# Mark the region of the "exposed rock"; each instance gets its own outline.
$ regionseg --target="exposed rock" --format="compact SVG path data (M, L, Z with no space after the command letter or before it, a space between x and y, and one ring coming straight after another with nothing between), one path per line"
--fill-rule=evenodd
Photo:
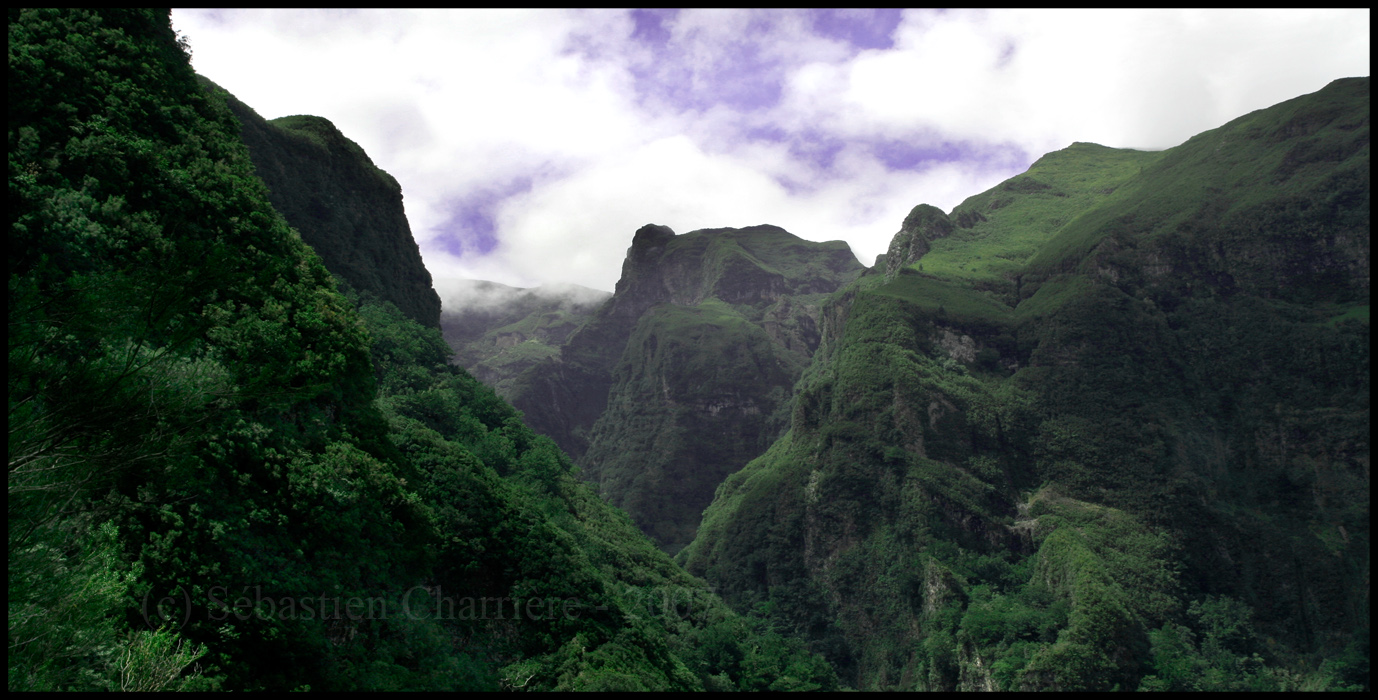
M396 180L375 166L362 149L322 117L296 116L266 121L246 105L227 93L227 106L240 122L242 139L247 146L257 174L268 187L270 201L320 257L328 269L354 288L395 304L405 315L429 327L440 328L440 299L432 287L432 277L424 265L405 216L402 191ZM208 88L220 89L207 79L200 78Z
M900 229L892 239L889 249L885 256L886 271L887 277L893 278L899 270L919 260L930 250L932 241L948 236L954 231L955 227L947 215L938 208L925 204L921 204L913 208L904 221Z
M969 335L954 332L945 328L939 328L938 333L938 344L948 356L959 362L970 363L975 361L977 354L977 346L975 340Z

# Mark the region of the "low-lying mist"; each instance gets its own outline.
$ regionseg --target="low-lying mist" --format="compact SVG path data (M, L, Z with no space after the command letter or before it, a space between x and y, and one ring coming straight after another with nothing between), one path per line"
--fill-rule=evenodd
M457 278L436 279L433 284L442 301L443 314L465 314L469 313L496 314L517 305L525 305L534 302L559 302L559 308L567 310L595 307L611 297L611 293L570 283L554 283L531 288L520 288L489 281Z

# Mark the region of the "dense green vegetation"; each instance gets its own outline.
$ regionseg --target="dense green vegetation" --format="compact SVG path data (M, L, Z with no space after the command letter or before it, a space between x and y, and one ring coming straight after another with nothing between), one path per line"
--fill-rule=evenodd
M531 432L510 405L453 365L442 336L366 290L338 292L342 285L272 206L223 101L202 91L163 11L10 10L9 505L10 689L811 689L836 687L829 664L755 618L735 614L646 540L625 515L601 502L550 440Z
M345 212L384 221L397 185L326 121L296 116L264 128L189 67L165 11L9 10L9 685L11 689L1369 690L1369 80L1357 78L1244 117L1153 155L1078 144L948 213L921 206L906 220L883 270L862 271L843 245L805 243L774 226L676 235L656 225L637 232L615 297L513 383L537 429L497 394L451 362L412 279L395 287L350 269L347 254L312 250L307 223ZM533 334L545 356L563 319L522 315L504 333ZM414 248L403 227L378 225L358 243ZM705 497L721 479L700 524L686 492Z
M1048 239L1069 222L1067 216L1090 208L1116 192L1119 187L1141 173L1143 168L1157 161L1161 153L1114 149L1088 143L1075 143L1068 148L1045 155L1022 174L980 194L970 197L952 211L953 234L933 242L932 249L920 262L909 263L914 268L943 279L960 279L1008 293L1011 282Z
M777 623L808 639L858 688L1159 690L1368 689L1369 230L1368 79L1347 79L1194 138L1176 149L1148 154L1077 144L947 214L922 204L906 219L882 267L832 296L823 309L822 344L796 388L789 433L720 487L695 539L677 558L712 583L739 609L764 608Z

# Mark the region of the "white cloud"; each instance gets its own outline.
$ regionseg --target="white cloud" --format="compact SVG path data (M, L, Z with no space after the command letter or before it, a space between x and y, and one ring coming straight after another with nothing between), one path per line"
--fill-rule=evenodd
M782 148L757 145L740 155L707 154L685 136L662 139L621 157L608 160L505 202L498 220L503 242L493 255L504 267L518 272L517 279L566 281L607 289L616 281L634 230L647 223L665 224L681 234L698 228L739 227L771 222L809 240L847 240L860 261L869 265L886 247L907 212L922 199L950 209L967 196L995 185L1005 176L974 164L957 162L938 166L923 172L889 173L867 153L841 153L839 168L848 174L836 184L794 197L769 174L790 163Z
M1096 10L907 11L890 50L853 51L837 41L813 35L807 13L686 9L665 25L671 46L660 54L630 40L634 24L628 12L607 10L435 11L176 10L173 20L191 39L196 68L269 118L302 113L326 116L402 183L410 223L434 277L469 276L523 286L561 280L611 290L634 229L652 221L686 232L695 228L774 223L812 240L846 239L865 264L883 250L907 211L922 201L945 209L1015 173L1043 153L1082 140L1123 147L1166 148L1252 110L1319 89L1335 78L1369 73L1369 10ZM689 80L711 97L749 45L760 85L783 84L780 104L747 112L734 103L682 105L674 88L650 98L638 92L635 71ZM456 258L435 240L457 201L481 192L511 192L528 179L532 189L509 196L495 207L498 246L491 255ZM888 170L871 149L887 140L918 146L960 145L961 159L902 171ZM826 171L792 153L781 143L743 138L750 129L766 127L797 139L840 138L845 142ZM781 73L762 82L759 73L772 65Z
M174 19L192 40L195 67L268 118L308 112L328 118L403 183L414 231L422 243L431 229L441 223L439 201L537 170L552 162L583 161L622 147L641 130L613 72L586 65L563 51L564 39L582 17L554 11L493 12L363 11L341 15L259 10L216 14L229 19L217 27L211 13L178 11ZM411 210L418 200L432 204Z
M895 50L867 52L847 65L812 65L791 82L793 104L820 112L836 129L856 136L879 130L898 134L924 127L963 138L1016 142L1036 154L1081 140L1119 147L1165 148L1255 109L1319 89L1335 78L1368 74L1368 11L1118 10L1011 10L999 11L908 12L898 31Z
M571 284L553 284L530 288L522 288L474 278L461 279L451 278L442 278L435 281L434 286L446 311L456 311L463 310L489 312L499 311L504 307L531 297L536 297L560 302L560 307L570 310L577 306L589 307L603 302L612 295L608 292Z

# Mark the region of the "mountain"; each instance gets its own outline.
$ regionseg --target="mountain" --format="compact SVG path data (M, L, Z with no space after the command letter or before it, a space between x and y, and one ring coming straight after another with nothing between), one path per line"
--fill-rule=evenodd
M387 299L412 299L417 314L432 291L417 295L417 277L379 275L376 290L352 277L350 251L393 251L400 266L415 245L403 222L359 228L335 256L318 254L293 227L303 222L378 223L398 214L396 185L317 118L299 118L307 155L279 159L285 191L261 180L228 95L198 79L164 9L10 9L8 368L9 690L399 690L403 689L806 690L838 687L828 663L750 616L739 615L650 543L621 512L603 503L551 441L535 434L510 405L457 366L435 323L422 323ZM293 208L318 198L330 211ZM284 213L270 202L285 195Z
M778 626L807 638L859 689L1252 689L1369 687L1369 79L1353 78L1235 120L1160 153L1135 152L1080 143L1043 157L1026 172L945 212L923 204L912 210L877 267L822 303L819 347L793 393L788 433L719 488L694 540L676 559L710 582L738 609L767 609Z
M440 318L441 333L455 353L453 361L506 398L510 397L514 380L537 362L557 354L559 347L611 294L578 285L550 285L527 289L481 280L447 279L436 282L447 294Z
M684 233L650 225L636 232L615 294L509 386L544 438L506 401L456 365L439 329L399 309L416 280L379 276L371 289L305 242L293 204L336 191L349 221L382 220L396 200L355 187L372 164L313 117L291 121L327 143L313 158L280 160L287 189L266 185L227 94L198 80L164 9L10 9L8 380L9 689L449 690L815 690L820 689L1369 690L1369 79L1345 79L1152 154L1076 143L949 212L915 206L879 264L865 272L841 243L809 243L771 226ZM415 248L405 227L380 225L359 233L380 251ZM695 531L680 503L724 473Z
M328 269L353 288L394 304L407 316L428 327L439 328L440 302L404 215L401 187L393 177L376 167L364 151L326 119L307 115L289 116L267 121L235 97L225 92L227 105L240 124L240 137L248 148L255 172L268 188L269 200L325 263ZM219 90L208 78L200 77L204 85Z
M692 539L702 511L723 479L765 449L783 430L790 393L818 342L819 302L863 271L844 242L810 243L774 226L703 230L677 235L665 226L646 225L635 233L614 295L565 342L558 355L536 364L515 382L512 398L534 429L552 438L582 466L584 477L596 483L605 499L621 508L666 551L675 552Z

